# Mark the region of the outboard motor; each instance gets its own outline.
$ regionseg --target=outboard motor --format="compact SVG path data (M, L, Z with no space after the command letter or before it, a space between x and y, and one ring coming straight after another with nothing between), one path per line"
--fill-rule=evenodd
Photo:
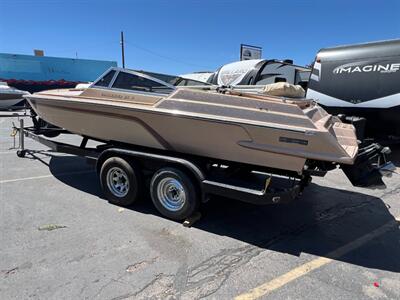
M341 165L342 169L352 184L359 187L380 188L385 188L386 186L382 180L382 176L389 177L395 172L396 168L391 162L387 160L387 157L391 152L390 148L382 146L376 143L373 143L360 149L353 165Z

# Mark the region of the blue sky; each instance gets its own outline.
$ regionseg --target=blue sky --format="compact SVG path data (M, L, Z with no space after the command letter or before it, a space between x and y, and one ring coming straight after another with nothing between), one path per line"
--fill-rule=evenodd
M264 58L292 58L297 64L307 64L312 61L318 49L331 46L396 38L400 38L400 1L395 0L329 1L300 0L250 1L222 0L187 1L116 0L112 1L72 0L67 1L55 0L0 0L0 52L26 54L32 54L33 49L43 49L48 56L74 57L94 59L117 60L120 66L120 52L119 37L121 29L125 32L126 48L126 67L176 74L202 70L213 70L225 63L237 60L239 56L239 45L243 43L262 46Z

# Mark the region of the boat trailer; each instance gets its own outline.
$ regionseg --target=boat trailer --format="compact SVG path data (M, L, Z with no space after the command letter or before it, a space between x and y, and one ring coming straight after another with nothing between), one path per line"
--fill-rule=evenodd
M39 120L32 114L33 126L25 127L23 118L19 118L19 127L14 126L13 130L14 136L19 135L19 143L17 155L22 158L28 153L34 153L25 147L25 137L30 138L48 147L51 151L85 157L88 162L94 165L104 194L108 201L114 204L125 206L131 205L145 188L150 192L153 202L162 215L175 220L183 220L196 215L200 204L209 200L210 196L219 196L259 205L288 203L296 199L311 181L311 175L318 176L324 176L327 170L315 168L301 174L281 170L263 169L252 166L230 162L226 162L172 152L168 152L114 142L106 142L83 136L80 145L71 145L53 139L60 134L74 134ZM356 159L353 165L339 165L354 186L369 187L378 187L383 185L382 176L390 177L395 171L395 166L385 158L390 152L390 148L374 143L360 149ZM190 204L184 211L177 213L178 209L177 205L183 201ZM98 145L94 147L88 147L88 140L96 141ZM129 187L135 187L135 191L130 194L123 189ZM164 209L154 198L164 202Z
M18 157L24 157L32 151L25 147L25 138L30 138L48 147L50 151L75 155L86 158L89 163L94 164L104 191L108 183L102 182L101 173L105 163L112 158L121 158L129 162L134 162L130 165L142 174L153 174L158 172L162 169L174 168L183 172L190 179L198 194L200 202L207 202L211 195L220 196L259 205L289 203L297 198L311 181L311 176L305 175L297 178L286 176L256 172L245 171L218 163L206 163L201 159L176 154L162 153L139 147L115 143L104 143L92 148L86 146L91 138L83 137L79 146L60 142L48 137L60 134L72 134L60 128L41 128L36 126L24 127L24 119L19 119L19 127L14 126L14 132L18 133L19 144L17 153ZM168 214L167 217L174 219L186 219L196 213L193 212L189 215L177 218ZM105 195L110 202L115 203L114 199L109 198L106 190Z

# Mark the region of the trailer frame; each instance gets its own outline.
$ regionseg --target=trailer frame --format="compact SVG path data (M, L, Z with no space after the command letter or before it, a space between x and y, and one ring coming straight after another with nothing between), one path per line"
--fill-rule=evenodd
M106 142L94 148L87 147L88 141L93 139L83 136L82 141L79 146L65 143L45 137L47 133L56 134L72 134L64 129L52 128L24 127L24 119L20 119L19 127L14 127L14 129L19 135L19 145L17 153L17 157L24 157L32 151L25 147L25 138L29 138L44 145L54 152L70 154L87 158L88 162L94 165L97 172L99 174L103 164L109 157L120 157L137 162L143 167L143 172L146 171L154 172L162 167L169 166L174 166L188 174L198 188L200 195L201 202L207 202L210 195L220 196L258 205L288 203L294 200L301 194L303 190L311 181L311 176L307 174L294 178L289 177L285 178L281 178L282 176L274 174L254 174L264 177L263 187L256 188L244 179L240 179L233 183L228 180L226 180L231 171L216 163L211 166L207 165L200 160L190 159L176 153L176 155L159 153L146 149L144 150L139 147ZM273 184L278 176L282 180L289 180L290 184L283 188L274 187ZM216 173L220 172L220 176L214 176L212 172ZM147 168L147 164L156 166ZM215 170L210 171L213 167Z

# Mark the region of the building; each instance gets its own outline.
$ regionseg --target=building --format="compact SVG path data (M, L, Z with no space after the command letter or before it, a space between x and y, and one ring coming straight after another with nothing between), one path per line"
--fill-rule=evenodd
M106 61L83 59L53 57L43 56L43 52L35 51L36 55L27 55L0 53L0 81L5 81L10 86L31 92L35 92L48 89L65 88L73 87L82 82L87 82L94 81L100 75L109 68L117 66L116 61Z

